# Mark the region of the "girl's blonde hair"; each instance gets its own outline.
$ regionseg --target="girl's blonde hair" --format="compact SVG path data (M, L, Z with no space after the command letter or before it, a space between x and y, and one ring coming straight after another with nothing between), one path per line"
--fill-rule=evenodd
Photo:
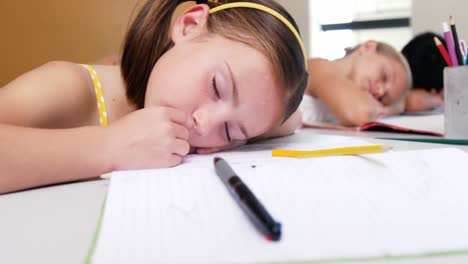
M266 12L249 8L232 8L210 14L208 19L207 26L209 32L221 35L229 39L246 43L252 46L266 55L270 60L284 93L285 114L284 121L298 108L308 81L308 74L304 64L305 56L297 39L290 29L283 22ZM143 108L144 104L147 84L152 70L158 59L174 45L170 37L171 18L175 10L179 5L188 0L148 0L143 6L137 15L126 36L124 44L121 67L123 78L127 86L127 97L139 108ZM263 5L272 9L284 16L299 32L298 28L294 20L282 6L271 0L221 0L216 2L207 1L207 5L211 8L223 4L237 2L249 2Z

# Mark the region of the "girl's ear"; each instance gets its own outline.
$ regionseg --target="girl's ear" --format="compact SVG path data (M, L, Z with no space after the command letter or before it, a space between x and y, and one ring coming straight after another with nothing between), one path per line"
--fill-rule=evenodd
M199 4L191 7L187 10L177 19L172 28L171 37L174 43L186 40L195 38L207 32L206 25L207 20L209 15L209 7L204 4Z
M375 52L377 49L378 44L376 41L372 40L369 40L360 45L357 51L358 51L358 54L362 54L370 52Z

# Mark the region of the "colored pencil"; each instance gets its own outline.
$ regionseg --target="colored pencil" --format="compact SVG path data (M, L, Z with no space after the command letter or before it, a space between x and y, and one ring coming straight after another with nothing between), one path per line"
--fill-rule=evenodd
M450 16L449 20L451 31L453 38L454 46L457 58L458 61L460 65L463 65L464 63L463 57L461 51L460 44L456 28L455 22L452 16Z
M464 57L468 56L467 55L466 50L467 52L466 48L466 44L464 40L462 40L464 39L460 40L460 45L463 58Z
M441 54L447 65L447 66L451 67L452 65L452 63L448 53L447 52L447 51L441 42L437 37L434 37L434 40L435 44L439 50Z
M459 65L456 53L452 35L449 27L447 22L444 22L442 23L443 27L444 35L447 46L447 49L453 66L459 66Z

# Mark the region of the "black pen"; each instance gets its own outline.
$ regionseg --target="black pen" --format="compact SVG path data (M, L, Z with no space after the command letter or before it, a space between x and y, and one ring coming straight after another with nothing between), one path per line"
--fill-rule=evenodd
M257 228L264 234L268 240L276 241L280 240L281 234L281 224L275 221L260 202L250 190L242 181L239 176L235 173L226 161L221 158L217 157L213 159L216 173L221 179L240 206L249 217Z

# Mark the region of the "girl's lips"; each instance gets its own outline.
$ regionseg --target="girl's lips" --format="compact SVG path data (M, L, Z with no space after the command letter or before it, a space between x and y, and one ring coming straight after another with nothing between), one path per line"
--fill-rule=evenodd
M377 89L374 85L371 80L368 80L368 91L374 98L379 99L381 96L380 91L377 91Z

